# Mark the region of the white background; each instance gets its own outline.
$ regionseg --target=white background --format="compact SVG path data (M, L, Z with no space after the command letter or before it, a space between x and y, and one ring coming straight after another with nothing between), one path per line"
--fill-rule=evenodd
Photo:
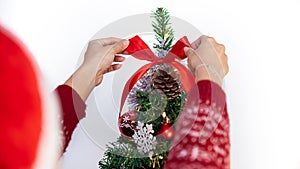
M56 86L64 82L73 72L82 49L93 35L104 26L120 18L134 14L147 13L159 6L167 7L172 15L185 20L194 25L203 33L214 37L227 48L226 52L229 57L230 71L226 79L226 90L231 121L232 169L300 169L300 133L299 88L300 84L299 77L299 42L300 36L299 29L300 4L298 0L274 1L217 1L211 0L207 1L175 0L125 0L121 1L111 0L107 1L93 0L88 1L82 0L53 0L49 1L33 0L0 0L0 22L17 35L26 45L32 53L40 67L49 86L49 91L53 90ZM81 129L77 127L70 146L64 157L64 169L96 169L98 161L101 157L100 150L89 140Z

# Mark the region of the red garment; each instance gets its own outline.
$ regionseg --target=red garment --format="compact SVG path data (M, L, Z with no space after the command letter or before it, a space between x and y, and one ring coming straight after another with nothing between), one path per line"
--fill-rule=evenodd
M169 153L164 169L230 169L230 155L229 120L226 105L225 92L216 84L207 80L197 82L198 86L192 89L188 98L185 108L178 119L178 123L175 130L176 135L172 143L172 147Z
M62 111L62 115L61 122L63 131L64 139L63 151L65 151L71 139L72 134L78 123L81 119L85 117L86 113L85 114L86 105L76 91L69 86L65 85L61 85L56 88L56 92L58 93L61 103Z
M17 169L21 168L24 169L31 168L36 160L39 146L42 135L43 115L43 109L39 83L38 74L35 69L36 67L32 60L29 53L22 43L0 25L0 75L1 79L0 88L0 116L1 139L0 142L0 169Z

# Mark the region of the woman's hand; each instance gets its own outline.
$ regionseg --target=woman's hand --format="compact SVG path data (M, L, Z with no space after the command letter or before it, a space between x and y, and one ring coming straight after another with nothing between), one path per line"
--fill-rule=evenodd
M121 62L125 60L124 57L119 56L115 56L116 54L120 54L126 49L129 44L129 40L124 40L117 38L106 38L102 39L98 39L90 41L88 45L87 50L85 54L83 63L65 83L65 85L71 86L81 97L85 101L90 93L93 89L93 88L101 83L103 79L103 74L119 69L122 66L119 64L113 64L113 62Z
M97 70L96 76L95 79L95 86L99 85L102 81L103 79L103 75L106 73L119 69L122 66L119 64L111 64L114 62L121 62L125 60L124 57L119 56L115 56L115 54L119 54L123 52L127 47L129 45L129 41L128 40L124 40L117 38L107 38L103 39L98 39L90 41L86 52L84 58L83 66L89 67L91 69Z
M191 44L192 48L185 48L185 54L187 55L188 59L188 65L191 71L195 76L196 81L203 80L210 80L215 82L221 86L222 86L222 83L223 79L228 72L229 68L228 67L228 59L226 54L225 53L225 49L224 45L220 44L217 43L214 38L205 36L202 36L199 38Z

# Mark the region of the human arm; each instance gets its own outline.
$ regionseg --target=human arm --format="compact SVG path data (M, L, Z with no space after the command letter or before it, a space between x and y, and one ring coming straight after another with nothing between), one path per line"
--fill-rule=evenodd
M62 131L63 139L63 152L66 151L67 146L71 139L72 134L77 125L81 119L85 117L85 112L86 106L83 100L82 99L74 89L67 85L60 85L54 90L57 94L60 101L61 106L61 110L60 123Z
M192 44L192 48L185 49L186 54L188 57L188 65L195 77L197 83L191 91L188 97L186 105L177 122L175 131L176 135L172 143L172 147L169 153L164 169L173 169L177 168L188 169L204 168L219 169L230 169L230 148L229 125L229 120L226 103L226 97L224 92L221 87L223 79L228 71L227 58L224 46L217 44L214 39L206 37L201 37ZM211 68L207 67L209 64Z
M102 82L104 74L118 69L122 66L119 63L113 64L113 62L120 62L124 61L124 58L120 56L114 56L119 53L122 53L124 49L128 46L129 41L116 38L106 38L104 39L98 39L90 41L86 52L84 56L84 60L82 64L70 77L63 85L57 87L56 91L60 99L62 109L61 122L64 139L63 151L65 151L68 144L71 139L72 134L78 123L81 119L85 117L85 109L86 107L85 102L92 90Z

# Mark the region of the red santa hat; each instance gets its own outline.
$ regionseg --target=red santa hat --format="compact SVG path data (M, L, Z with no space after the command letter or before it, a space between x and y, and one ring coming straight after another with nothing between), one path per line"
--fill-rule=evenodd
M0 169L36 169L57 168L57 161L59 157L60 145L58 115L58 104L53 96L44 90L40 74L29 53L23 45L6 30L0 26L0 76L1 80L0 85L0 127L1 131L0 148Z

